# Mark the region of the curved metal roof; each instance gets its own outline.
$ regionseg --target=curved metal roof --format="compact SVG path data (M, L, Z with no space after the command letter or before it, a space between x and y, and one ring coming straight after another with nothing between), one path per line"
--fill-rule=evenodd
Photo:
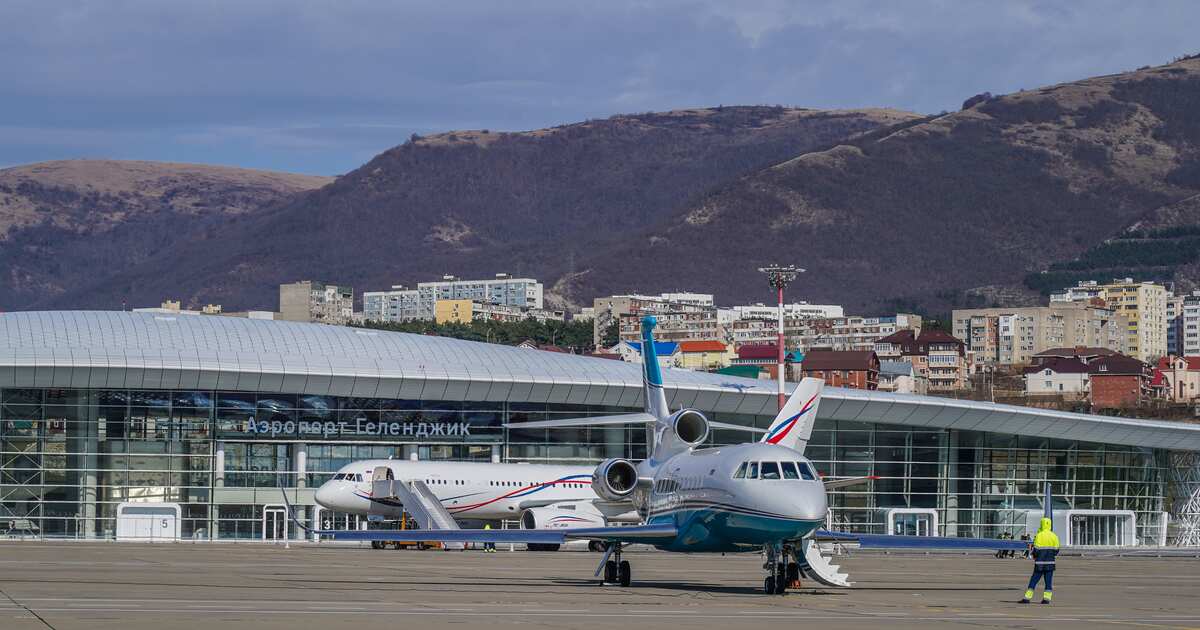
M436 337L325 325L212 316L98 311L53 311L0 314L0 387L183 389L278 392L405 399L540 402L633 407L641 406L641 374L638 366L617 361ZM983 431L1181 450L1200 450L1200 425L1117 418L970 401L827 387L819 412L823 418ZM664 377L671 406L693 407L703 411L774 415L776 403L772 383L688 370L669 370Z

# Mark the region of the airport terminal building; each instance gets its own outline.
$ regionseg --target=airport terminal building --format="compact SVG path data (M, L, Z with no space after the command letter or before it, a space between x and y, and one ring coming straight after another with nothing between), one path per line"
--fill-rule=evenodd
M281 487L301 505L301 518L343 526L344 515L319 514L311 491L350 460L385 457L588 464L607 457L645 457L645 428L513 429L504 423L641 410L640 367L616 361L442 338L324 325L181 314L73 312L0 313L0 536L122 538L124 514L161 516L162 535L184 539L256 539L279 536L285 526ZM831 526L861 532L990 537L1024 532L1029 514L1041 512L1041 485L1051 481L1058 513L1070 522L1068 545L1200 544L1200 425L1114 418L937 398L827 387L808 454L825 476L878 476L868 484L831 492ZM692 406L715 420L766 427L777 405L771 383L684 370L667 370L664 377L671 407ZM716 430L713 444L741 441L747 434Z

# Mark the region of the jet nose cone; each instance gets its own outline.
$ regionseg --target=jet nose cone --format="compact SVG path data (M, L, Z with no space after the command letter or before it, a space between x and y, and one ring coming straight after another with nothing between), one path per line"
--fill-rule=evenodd
M334 487L334 482L326 482L317 489L314 495L314 499L318 504L327 509L336 509L336 502L337 492Z

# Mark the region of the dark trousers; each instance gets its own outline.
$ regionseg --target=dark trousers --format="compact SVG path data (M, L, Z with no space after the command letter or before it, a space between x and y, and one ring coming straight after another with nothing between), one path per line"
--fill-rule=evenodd
M1039 581L1044 579L1045 586L1044 591L1052 591L1052 579L1055 567L1052 565L1035 565L1029 584L1028 589L1032 590L1036 588Z

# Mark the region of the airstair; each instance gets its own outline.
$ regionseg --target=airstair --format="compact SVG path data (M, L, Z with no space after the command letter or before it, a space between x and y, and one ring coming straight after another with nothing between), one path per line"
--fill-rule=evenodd
M458 524L424 482L420 480L407 481L392 479L374 479L372 485L372 496L377 499L387 499L396 501L402 504L405 510L417 523L420 528L432 530L447 530L460 529Z
M822 554L820 547L814 539L804 539L802 543L802 550L798 558L801 569L806 575L824 585L832 587L850 587L854 584L849 581L848 574L840 571L840 567L831 563L829 558Z

